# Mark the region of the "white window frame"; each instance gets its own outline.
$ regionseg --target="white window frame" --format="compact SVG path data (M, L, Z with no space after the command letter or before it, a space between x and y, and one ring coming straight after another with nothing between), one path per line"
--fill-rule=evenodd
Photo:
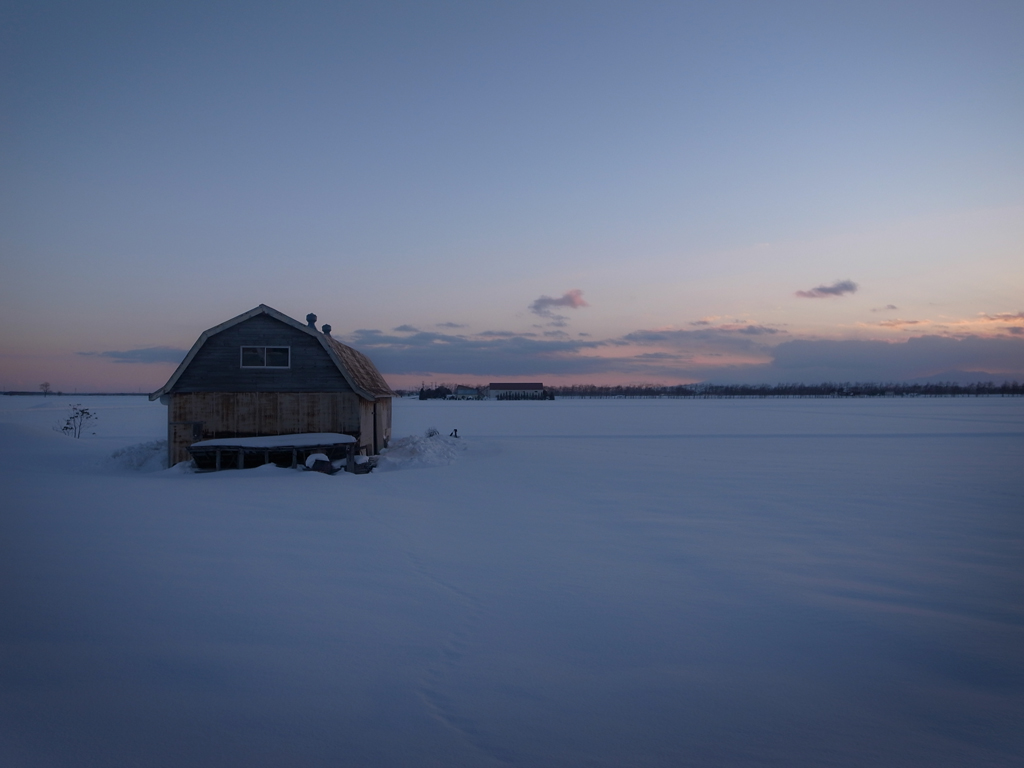
M250 370L288 370L291 366L291 346L286 346L274 345L270 346L266 345L241 345L239 355L240 368ZM284 349L288 350L288 366L270 366L266 365L266 349ZM244 357L244 349L251 349L256 348L260 348L264 350L264 365L246 365L243 363Z

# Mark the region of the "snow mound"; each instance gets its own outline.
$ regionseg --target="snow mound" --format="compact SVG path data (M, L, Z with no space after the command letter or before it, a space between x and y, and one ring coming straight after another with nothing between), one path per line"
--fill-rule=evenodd
M167 440L156 440L148 442L136 444L119 449L111 454L111 464L120 469L132 470L149 472L162 470L167 468Z
M313 453L308 456L305 462L305 467L312 469L317 460L330 462L329 458L326 454L320 453Z
M386 471L419 467L441 466L451 464L461 451L466 450L466 444L460 439L435 434L431 436L409 436L392 441L389 447L383 451L377 467L378 471Z

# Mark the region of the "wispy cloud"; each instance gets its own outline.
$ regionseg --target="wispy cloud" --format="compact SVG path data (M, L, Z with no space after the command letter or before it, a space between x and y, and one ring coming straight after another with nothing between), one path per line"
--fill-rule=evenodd
M806 291L802 290L794 292L796 296L804 298L824 298L841 296L848 293L853 293L857 291L859 286L854 282L850 280L840 280L831 285L821 285Z
M685 359L688 359L688 356L677 354L679 353L659 352L652 352L648 353L642 353L635 356L635 360L666 361L677 361Z
M876 313L886 311L891 311L898 310L898 307L892 304L885 305L887 306L877 308L873 308L870 310L872 313Z
M487 330L476 335L482 337L504 338L527 337L536 337L538 334L531 332L519 332L507 331Z
M186 354L186 350L170 347L152 347L139 349L123 351L79 352L78 355L105 358L117 363L153 364L162 363L169 363L178 364L183 360Z
M393 329L395 332L408 333L415 333L419 332L419 329L413 326L407 324L403 324Z
M1024 311L1020 312L1012 313L981 314L980 318L984 321L1014 323L1024 321Z
M891 320L882 321L876 324L882 327L896 328L914 325L919 325L928 321L912 320L893 319Z
M437 323L436 327L442 328L455 329L459 329L469 327L465 324L463 324L452 322L446 322L442 323Z
M989 336L998 331L1021 336L1020 328L1024 327L1024 312L1002 312L1000 313L978 313L975 317L959 318L941 317L934 319L923 319L915 320L896 318L873 323L859 323L862 327L912 330L918 333L932 333L951 337L964 338L974 335Z
M761 335L773 335L787 332L778 328L757 323L749 320L735 319L731 322L723 322L717 325L712 322L715 318L707 318L696 321L691 321L689 325L705 330L743 334L752 336Z
M1020 336L1024 335L1024 311L1014 313L1008 312L989 314L982 314L979 318L982 322L990 324L994 323L1005 325L1001 330L1014 336Z

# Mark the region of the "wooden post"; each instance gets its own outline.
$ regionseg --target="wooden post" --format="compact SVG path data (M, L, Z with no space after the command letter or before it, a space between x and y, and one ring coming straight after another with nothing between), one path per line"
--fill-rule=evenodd
M244 469L244 449L240 448L238 450L237 469Z
M297 464L297 449L293 447L292 450L292 455L291 468L296 468Z
M221 451L218 447L215 452L216 458L215 471L221 471Z

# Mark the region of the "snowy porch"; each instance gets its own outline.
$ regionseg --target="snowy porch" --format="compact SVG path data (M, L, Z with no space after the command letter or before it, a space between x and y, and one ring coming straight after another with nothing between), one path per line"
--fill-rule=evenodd
M332 461L344 459L346 463L346 471L355 472L355 452L357 441L353 436L339 433L308 433L236 438L221 438L197 442L187 448L199 471L219 471L223 469L238 469L251 468L271 463L294 468L312 454L323 453Z

